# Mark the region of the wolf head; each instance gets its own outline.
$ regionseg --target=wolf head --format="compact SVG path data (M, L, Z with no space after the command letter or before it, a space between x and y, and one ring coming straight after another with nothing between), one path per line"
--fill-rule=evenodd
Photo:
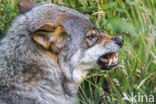
M21 13L12 24L11 28L8 32L8 34L4 40L3 38L3 44L7 41L13 42L11 44L17 44L9 49L16 50L16 52L13 57L23 61L28 60L30 61L25 63L33 62L40 65L39 67L45 69L47 72L46 68L51 72L56 73L54 72L63 73L68 79L72 78L80 83L81 80L86 74L89 69L94 69L99 67L107 70L112 68L118 65L118 52L122 46L123 42L122 37L112 37L103 33L99 32L89 18L89 17L83 15L71 9L62 6L58 6L53 4L48 4L38 5L30 0L22 0L19 5L19 10Z

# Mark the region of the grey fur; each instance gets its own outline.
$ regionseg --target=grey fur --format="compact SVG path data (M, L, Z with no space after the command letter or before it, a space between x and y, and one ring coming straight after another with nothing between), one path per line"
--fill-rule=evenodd
M88 50L83 46L83 42L87 33L89 30L89 26L93 28L93 24L90 22L89 18L71 9L53 4L45 4L37 6L31 10L23 14L21 14L15 19L7 33L7 35L1 40L0 51L0 104L75 104L77 97L77 93L78 87L82 79L86 76L87 72L82 69L90 69L95 67L95 63L93 66L86 63L82 61L86 51ZM62 51L59 55L59 65L55 66L54 61L46 54L42 52L32 38L32 33L37 30L46 23L51 23L55 25L62 25L67 33L70 37L67 42L66 47L67 45L67 51ZM59 22L62 14L69 17L62 22ZM112 49L107 48L107 52L114 52L113 47L109 47ZM115 47L115 51L119 51L119 47ZM32 80L35 84L27 83ZM105 54L106 52L101 53Z

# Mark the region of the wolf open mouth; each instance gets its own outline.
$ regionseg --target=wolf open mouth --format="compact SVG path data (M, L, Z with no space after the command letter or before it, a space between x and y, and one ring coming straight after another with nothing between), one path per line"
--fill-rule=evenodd
M108 53L104 55L103 55L99 58L97 62L101 69L106 70L107 70L111 69L118 65L118 52L116 53Z

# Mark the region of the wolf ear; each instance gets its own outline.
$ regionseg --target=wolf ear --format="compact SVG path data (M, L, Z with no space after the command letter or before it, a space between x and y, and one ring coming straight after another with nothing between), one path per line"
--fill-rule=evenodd
M36 6L36 3L31 0L21 0L18 5L19 11L20 13L24 13L32 9L32 8Z
M45 24L44 26L40 27L41 28L33 33L33 37L34 41L40 45L44 48L50 50L54 51L52 52L57 52L57 54L60 50L61 49L65 46L66 38L68 36L64 30L63 26L57 25L59 26L55 26L51 24Z

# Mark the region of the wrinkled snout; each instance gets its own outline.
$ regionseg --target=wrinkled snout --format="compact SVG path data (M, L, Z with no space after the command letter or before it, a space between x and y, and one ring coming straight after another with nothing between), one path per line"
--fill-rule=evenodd
M99 43L103 46L107 45L108 44L113 42L121 48L123 45L123 39L119 36L113 37L109 35L103 33L99 35L98 40L99 38Z

